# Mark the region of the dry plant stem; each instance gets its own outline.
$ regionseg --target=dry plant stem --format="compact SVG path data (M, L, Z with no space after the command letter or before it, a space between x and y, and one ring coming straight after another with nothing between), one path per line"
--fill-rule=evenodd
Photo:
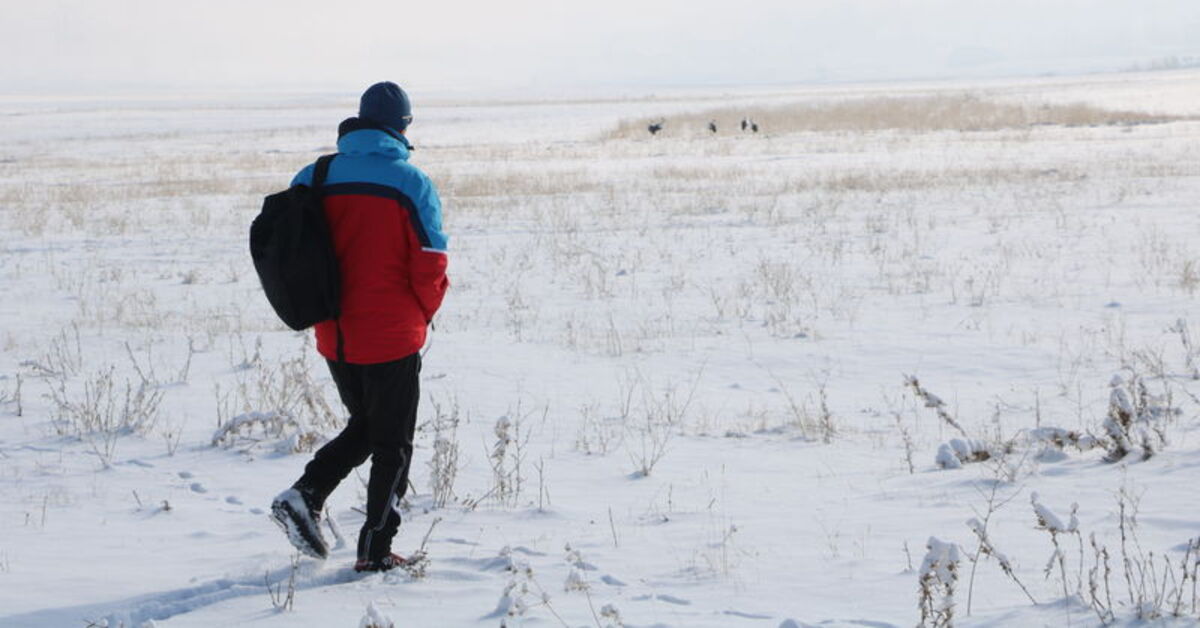
M442 517L437 517L431 522L430 526L425 534L419 547L417 552L424 554L430 538L435 527L442 521Z
M915 474L914 453L915 448L911 433L904 425L902 417L899 412L893 412L893 416L905 448L905 461L910 475Z
M126 340L123 344L129 359L136 373L144 384L151 384L154 380L146 374L133 353L130 343ZM150 348L147 344L147 369L150 370Z
M1123 487L1118 494L1119 516L1119 527L1121 542L1123 572L1127 585L1127 590L1130 606L1135 605L1131 563L1128 550L1128 537L1126 529L1127 516L1126 515L1126 493Z
M339 548L344 547L346 542L341 530L327 504L324 509L324 515L322 520L333 536L335 540L334 548Z
M585 588L583 592L588 603L589 608L597 628L603 628L600 618L595 608L592 598L590 594L590 590Z
M526 574L527 580L536 587L540 594L539 598L542 604L558 621L564 628L570 628L570 626L557 612L549 602L550 596L540 584L533 575L531 568L526 568Z
M1114 619L1113 609L1111 597L1110 582L1111 571L1107 549L1099 545L1094 533L1089 536L1094 555L1094 564L1089 573L1089 595L1092 607L1102 625L1106 625ZM1100 598L1100 585L1098 579L1101 564L1104 568L1104 579L1105 597L1103 602Z
M549 502L549 498L547 490L545 486L544 473L544 458L540 458L536 466L538 477L539 488L538 501L538 512L545 512L545 505Z
M965 430L949 413L945 408L945 402L922 387L916 377L905 375L905 384L911 388L916 396L924 401L926 407L933 408L941 420L956 430L965 438L970 438Z
M802 435L806 439L813 439L812 431L814 427L806 409L803 405L799 403L791 393L788 387L776 373L768 367L760 365L769 375L783 395L788 404L788 408L792 416L793 425L799 427Z
M968 521L969 526L978 539L977 550L971 558L972 562L971 573L969 579L967 615L971 614L973 595L973 588L976 570L980 557L985 555L996 558L1003 572L1020 587L1032 604L1039 604L1019 579L1006 556L997 551L988 534L988 528L992 515L1020 494L1019 489L1007 498L997 502L997 492L1001 484L997 478L991 484L991 490L986 494L976 486L975 490L986 499L987 509L982 516L982 521L976 520ZM980 516L980 512L976 511L976 516Z
M291 559L286 595L283 591L283 583L281 582L273 586L270 581L270 574L268 571L264 577L265 586L271 601L273 607L277 612L288 611L292 611L295 595L295 580L299 565L299 554L295 554Z

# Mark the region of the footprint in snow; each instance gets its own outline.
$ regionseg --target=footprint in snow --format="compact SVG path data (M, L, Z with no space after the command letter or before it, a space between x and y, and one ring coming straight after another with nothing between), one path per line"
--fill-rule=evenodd
M186 479L190 479L194 477L192 473L188 471L179 471L177 474L179 478Z
M195 482L190 485L190 488L193 492L201 494L207 493L207 489L199 482Z
M610 575L605 575L601 577L601 581L606 584L613 586L619 587L626 586L626 583Z
M243 502L238 497L234 496L228 496L225 498L225 502L232 505L242 505Z
M653 599L667 603L683 606L687 606L692 603L688 600L667 594L655 594L653 595L647 594L631 598L635 601L647 601Z

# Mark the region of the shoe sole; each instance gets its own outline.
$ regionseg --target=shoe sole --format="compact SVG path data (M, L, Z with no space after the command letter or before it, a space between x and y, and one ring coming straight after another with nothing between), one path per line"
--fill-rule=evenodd
M300 552L311 557L324 560L328 555L328 551L319 540L311 539L313 533L298 523L299 515L286 501L275 501L272 505L272 519L283 531L292 545Z
M371 565L360 567L357 563L354 567L354 571L360 573L382 572L386 572L396 568L401 567L408 563L407 559L398 561L389 565Z

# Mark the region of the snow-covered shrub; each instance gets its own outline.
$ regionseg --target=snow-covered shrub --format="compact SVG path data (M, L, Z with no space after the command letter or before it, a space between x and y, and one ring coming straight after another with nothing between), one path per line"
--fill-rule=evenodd
M936 464L943 469L959 469L965 464L985 461L993 458L992 447L986 443L970 439L960 439L956 438L940 445L936 457Z
M211 445L229 448L240 447L247 451L265 445L281 453L298 453L312 451L321 438L321 433L313 430L300 418L277 412L249 412L232 417L215 431L211 440Z
M1069 519L1065 522L1047 507L1040 503L1038 492L1032 492L1030 498L1037 522L1037 528L1046 531L1050 534L1054 551L1051 555L1044 570L1045 575L1048 579L1056 564L1059 568L1060 576L1062 580L1064 598L1069 596L1069 580L1066 568L1066 557L1058 538L1063 535L1075 535L1079 541L1079 552L1081 561L1083 552L1082 539L1078 528L1079 524L1077 516L1078 504L1072 503ZM1077 592L1082 585L1081 581L1077 582Z
M1081 452L1102 448L1106 451L1105 462L1118 462L1134 452L1144 461L1167 445L1166 430L1169 420L1180 415L1182 411L1173 404L1169 389L1162 395L1151 395L1144 379L1131 370L1127 378L1115 374L1109 384L1111 389L1108 413L1103 424L1103 435L1051 426L1044 426L1020 431L1017 436L1005 442L993 443L964 438L955 438L939 446L935 463L942 469L959 469L965 464L1001 458L1019 448L1025 449L1036 448L1033 458L1039 461L1052 462L1062 460L1068 447ZM905 382L928 407L934 408L945 422L965 435L965 431L944 409L944 402L921 387L915 378L909 377Z
M364 615L360 621L359 628L395 628L394 622L387 616L380 611L374 602L370 602L368 605Z
M502 626L507 618L524 616L530 610L530 602L534 593L532 589L533 570L526 562L513 560L510 548L506 547L502 549L500 558L508 561L505 569L509 574L509 579L505 586L494 610L489 616L502 618Z
M569 592L586 592L590 590L590 586L582 572L576 568L571 568L564 582L564 591Z
M439 508L444 507L453 496L453 486L459 470L458 461L458 445L456 433L459 421L459 408L456 402L451 404L447 411L441 404L434 402L432 406L435 412L432 421L434 433L433 454L427 463L430 470L430 486L434 507Z
M1089 434L1057 427L1038 427L1024 432L1025 439L1029 445L1042 446L1038 456L1042 460L1051 460L1061 458L1064 449L1069 446L1079 451L1086 451L1105 445L1101 439Z
M225 420L219 425L212 438L213 446L256 448L268 443L278 452L297 453L312 451L321 441L325 432L340 429L343 423L328 404L321 388L312 379L305 350L299 357L283 361L273 366L258 357L245 363L246 369L255 369L254 378L240 380L237 392L237 406L242 407L242 412ZM218 408L223 405L218 392Z
M1165 425L1166 420L1181 413L1180 409L1173 406L1169 392L1163 398L1150 394L1142 378L1133 372L1127 380L1120 375L1114 375L1110 383L1111 390L1108 414L1103 426L1107 437L1107 453L1105 460L1109 462L1119 462L1131 453L1137 452L1142 460L1148 459L1167 444Z
M313 381L307 356L311 352L305 347L298 357L281 361L273 365L266 360L256 360L251 366L255 371L253 379L248 381L244 379L239 382L238 395L243 413L275 413L293 418L298 422L312 427L315 431L322 432L341 429L344 423L327 402L322 388Z
M927 551L919 572L919 605L921 626L948 627L953 625L955 599L954 595L958 583L960 558L960 550L957 544L942 541L933 536L927 540Z
M489 458L493 476L493 486L491 492L498 501L506 504L518 501L523 479L521 473L522 458L519 420L514 422L506 415L498 418L493 428L496 440L492 447Z
M605 619L608 623L605 628L623 628L625 625L622 619L619 611L615 605L610 603L602 606L599 613L601 618Z
M566 553L565 559L570 568L568 575L564 583L564 591L569 592L589 592L591 587L583 572L594 570L597 568L584 560L580 551L567 544L564 549Z

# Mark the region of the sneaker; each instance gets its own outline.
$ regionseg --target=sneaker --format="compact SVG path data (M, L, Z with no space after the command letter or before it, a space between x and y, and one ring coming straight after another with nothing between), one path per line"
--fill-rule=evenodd
M399 566L406 564L407 560L403 557L393 553L378 559L359 559L355 564L353 569L357 572L366 572L387 571Z
M271 517L284 532L293 546L303 554L320 559L325 559L328 555L328 546L323 537L320 528L320 514L311 508L309 496L294 487L281 492L273 501Z

